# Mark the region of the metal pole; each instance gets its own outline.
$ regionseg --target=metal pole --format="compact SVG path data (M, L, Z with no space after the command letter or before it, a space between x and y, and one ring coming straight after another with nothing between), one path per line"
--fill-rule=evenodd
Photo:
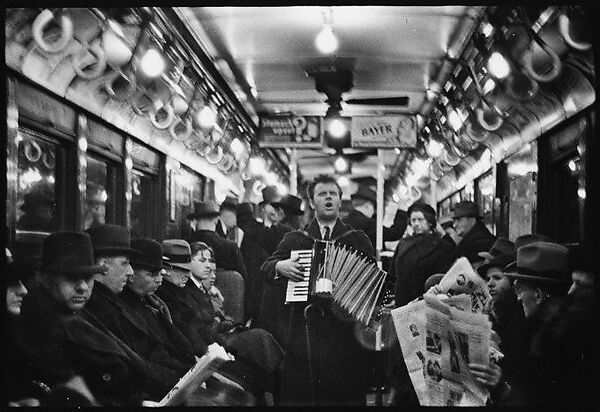
M435 209L433 210L437 210L437 183L434 179L430 179L430 205Z
M382 260L380 255L383 248L383 217L384 195L384 173L383 152L382 148L377 150L378 155L377 170L377 206L376 211L377 215L376 224L376 257L379 262Z
M290 194L293 195L297 195L297 172L298 174L297 167L297 152L296 148L291 150L290 163Z

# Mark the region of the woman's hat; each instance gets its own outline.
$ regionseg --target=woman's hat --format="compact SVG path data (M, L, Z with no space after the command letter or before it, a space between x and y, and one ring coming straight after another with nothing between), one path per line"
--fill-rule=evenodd
M513 278L538 281L550 283L570 283L568 253L568 249L560 244L548 242L534 242L521 247L517 251L517 257L516 264L513 268L507 267L505 269L507 276Z
M502 237L498 237L488 252L479 252L478 255L483 258L489 260L496 256L505 255L513 255L513 260L514 262L515 244L508 239Z
M238 200L236 197L230 196L226 196L225 200L221 203L220 208L220 210L230 210L235 212L237 209L238 204Z
M219 215L220 213L216 203L212 201L206 202L194 202L194 211L192 215L194 219L195 218L214 217Z
M423 213L424 215L428 214L432 216L435 220L436 214L435 210L433 207L426 203L417 201L418 202L415 202L409 207L407 213L409 217L411 213L415 211L419 211Z
M456 204L452 215L454 219L462 217L480 217L479 210L477 204L473 202L469 201L463 201Z
M486 259L483 264L476 269L480 276L483 278L485 277L488 270L493 267L497 267L502 270L509 264L515 260L515 256L514 252L512 253L504 253L498 254Z
M107 268L101 265L95 265L91 237L86 233L65 231L53 233L45 238L43 243L42 262L42 271L46 273L69 276L69 277L82 278L95 274L106 272Z
M375 191L368 187L363 185L361 185L354 194L350 195L352 200L357 199L364 199L372 202L375 203L377 202L377 196Z
M131 240L131 247L142 252L131 259L131 265L135 267L142 267L153 271L157 271L164 268L163 261L163 253L161 244L155 240L149 239L136 238Z
M123 255L128 256L131 258L139 254L139 251L130 247L130 233L128 229L124 227L116 225L103 224L87 229L86 232L90 235L93 247L94 256L97 258L105 256L112 256Z
M189 244L187 241L180 239L167 239L162 242L162 246L163 256L168 259L168 265L181 268L185 270L191 270L191 249Z
M295 215L302 215L305 213L302 209L302 199L296 196L292 195L287 195L283 197L280 200L271 204L275 207L280 207L284 209L287 213Z

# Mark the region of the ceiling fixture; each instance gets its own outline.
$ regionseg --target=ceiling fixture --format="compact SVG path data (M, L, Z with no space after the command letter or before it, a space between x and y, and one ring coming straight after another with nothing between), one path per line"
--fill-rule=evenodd
M345 176L339 176L337 179L338 184L343 187L347 186L349 183L349 179Z
M328 131L331 136L335 138L340 138L344 136L346 134L347 130L346 124L340 119L338 118L332 118L328 123Z
M333 23L332 10L333 9L329 8L329 17L326 12L323 13L324 25L323 29L319 32L315 39L315 44L317 48L321 53L326 54L330 54L337 50L339 43L333 29Z
M144 74L149 77L152 78L156 77L162 73L165 69L166 64L164 59L158 50L154 48L149 48L142 57L140 61L141 68Z
M487 67L490 73L496 78L501 79L507 77L510 72L510 66L508 62L504 56L498 52L493 52L490 56L487 63Z
M338 155L335 159L333 163L333 166L336 173L341 174L345 174L349 172L350 166L350 165L347 159L342 155Z

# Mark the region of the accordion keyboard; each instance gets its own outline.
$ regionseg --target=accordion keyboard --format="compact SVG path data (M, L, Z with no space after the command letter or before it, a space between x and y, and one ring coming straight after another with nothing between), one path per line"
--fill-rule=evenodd
M292 250L290 256L293 259L298 257L298 261L302 267L301 271L302 271L304 277L302 281L295 282L289 279L287 284L285 304L308 302L310 274L313 251L312 249L306 249L304 250Z

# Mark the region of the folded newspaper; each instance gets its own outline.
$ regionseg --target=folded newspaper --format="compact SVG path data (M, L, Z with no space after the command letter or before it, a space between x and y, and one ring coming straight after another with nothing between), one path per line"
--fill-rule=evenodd
M228 354L224 348L216 343L209 345L207 351L185 375L181 377L177 383L164 397L157 406L171 406L180 405L209 378L210 378L217 369L225 362L234 359L232 355Z
M441 280L436 288L445 294L451 295L467 294L471 296L471 311L481 313L489 302L491 298L486 282L475 272L467 258L461 257L454 263Z

